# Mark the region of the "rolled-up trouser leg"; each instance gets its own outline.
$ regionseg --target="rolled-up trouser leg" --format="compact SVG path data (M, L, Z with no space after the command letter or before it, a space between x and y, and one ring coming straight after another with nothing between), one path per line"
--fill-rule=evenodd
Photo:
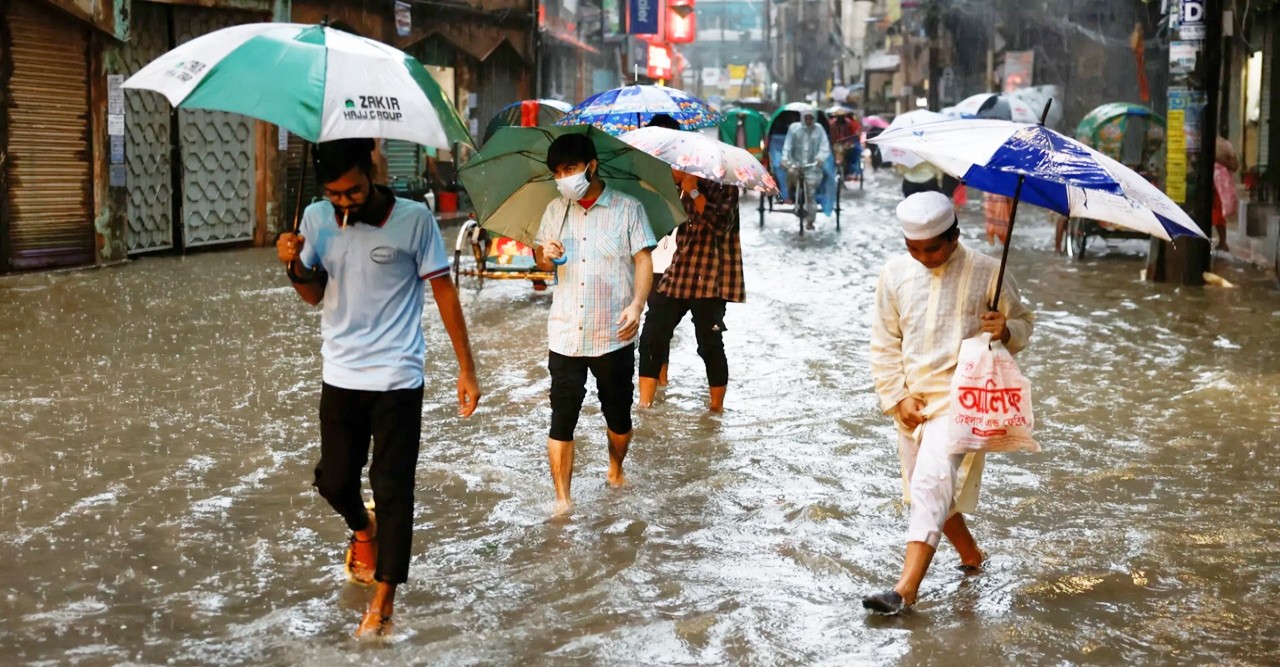
M913 467L907 469L909 473L910 515L906 542L923 542L934 548L938 547L942 534L942 526L951 515L955 495L957 474L964 455L949 455L948 420L943 416L937 416L925 423L919 446L915 453ZM904 455L904 466L908 459Z

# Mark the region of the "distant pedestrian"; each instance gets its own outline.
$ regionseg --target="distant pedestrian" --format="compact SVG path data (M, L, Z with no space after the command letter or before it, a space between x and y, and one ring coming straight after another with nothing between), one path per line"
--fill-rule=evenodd
M651 249L656 244L644 208L637 199L606 185L599 174L599 162L594 143L584 134L565 134L554 140L548 148L546 163L562 196L547 204L537 235L535 257L539 269L559 272L548 322L548 370L551 377L550 400L552 411L547 450L559 514L569 510L574 457L574 435L586 392L587 371L595 376L602 412L606 421L609 456L608 484L616 487L624 485L623 463L632 439L632 405L634 397L635 342L652 279Z
M397 586L407 580L411 553L415 476L421 440L425 346L422 319L424 283L428 283L459 364L457 391L460 417L470 417L481 398L466 326L440 232L432 213L421 203L395 197L387 186L373 184L373 140L351 139L321 143L316 149L315 172L327 198L305 209L300 234L283 233L277 242L277 252L297 293L308 304L321 306L323 373L319 411L321 449L314 485L352 530L345 564L351 580L377 588L356 632L357 636L383 633L389 628ZM361 472L369 456L372 439L372 461L369 472L375 509L367 509L361 493Z
M961 341L986 331L1015 353L1027 346L1032 330L1033 316L1020 300L1012 276L1006 276L997 311L988 311L995 289L999 260L970 250L960 242L958 221L949 199L943 193L929 192L912 195L896 207L908 253L888 261L878 276L871 336L871 369L880 408L895 421L901 466L910 507L906 552L901 576L894 588L870 595L863 599L864 607L876 613L895 614L916 602L918 590L943 535L958 550L962 569L976 573L985 560L962 515L976 509L984 455L951 455L948 428L950 382L956 368Z
M985 222L985 231L987 244L994 245L998 239L1001 244L1007 244L1012 214L1012 198L988 192L984 192L983 199L983 207Z
M1226 252L1230 250L1227 240L1227 222L1237 215L1239 202L1233 173L1239 169L1239 162L1234 148L1228 140L1217 136L1215 147L1214 181L1214 195L1212 213L1212 225L1218 236L1218 249Z

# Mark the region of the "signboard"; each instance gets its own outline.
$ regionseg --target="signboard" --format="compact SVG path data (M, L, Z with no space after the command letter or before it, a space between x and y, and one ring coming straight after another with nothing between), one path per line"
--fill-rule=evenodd
M668 0L668 7L666 19L666 42L674 44L692 43L695 39L696 33L696 23L695 0Z
M411 5L407 2L401 0L397 0L394 4L395 12L395 18L397 33L398 37L408 37L411 33L412 28L411 11Z
M108 136L123 136L125 133L125 118L123 114L108 114Z
M123 164L125 161L125 138L122 136L110 136L110 164Z
M108 114L125 114L125 100L122 85L125 79L124 75L107 75L108 101Z
M1178 34L1184 40L1203 40L1206 34L1205 17L1205 0L1181 0L1178 25Z
M288 150L289 142L289 131L283 128L278 128L278 142L277 147L279 152L285 152Z
M672 72L672 54L671 47L664 44L650 44L648 48L647 71L647 77L654 79L667 79L671 78Z
M607 38L620 36L624 33L624 29L622 9L623 3L627 0L602 0L602 9L603 35Z
M1170 41L1170 74L1184 84L1185 78L1194 72L1197 58L1201 43L1192 41Z
M660 21L662 6L662 0L628 0L627 23L627 33L635 35L655 35L660 33Z

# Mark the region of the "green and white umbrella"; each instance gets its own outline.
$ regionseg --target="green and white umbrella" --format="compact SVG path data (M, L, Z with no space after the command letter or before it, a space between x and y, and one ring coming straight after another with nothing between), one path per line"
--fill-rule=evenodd
M447 96L419 62L403 52L385 44L325 26L283 23L255 23L225 28L194 39L157 58L125 82L124 87L160 92L175 106L238 113L275 124L313 143L349 138L398 139L447 150L455 142L474 144Z
M501 128L485 143L484 147L461 168L459 177L471 198L479 221L483 228L528 245L533 245L544 211L549 203L560 196L553 176L545 165L548 148L555 138L567 134L585 134L591 139L597 151L600 175L608 186L636 197L641 203L656 238L661 238L687 219L668 164L629 145L593 126L577 125L567 127Z

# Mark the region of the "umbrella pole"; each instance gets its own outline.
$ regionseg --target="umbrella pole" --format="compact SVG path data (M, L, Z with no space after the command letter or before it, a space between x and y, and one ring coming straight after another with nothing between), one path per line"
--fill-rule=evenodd
M1009 225L1006 236L1000 264L995 292L990 307L990 311L996 311L1000 300L1013 232L1020 196L1025 176L1019 173L1019 175L1011 207ZM1053 100L1049 98L1043 108L1039 123L1043 127Z
M304 150L303 154L301 178L296 196L295 211L295 215L292 228L294 234L298 234L302 211L303 193L305 186L307 175L307 164L309 160L310 142L304 142Z
M1009 253L1020 195L1025 177L1020 174L1017 183L1011 207L1009 224L1005 239L994 296L990 306L991 311L998 310Z

